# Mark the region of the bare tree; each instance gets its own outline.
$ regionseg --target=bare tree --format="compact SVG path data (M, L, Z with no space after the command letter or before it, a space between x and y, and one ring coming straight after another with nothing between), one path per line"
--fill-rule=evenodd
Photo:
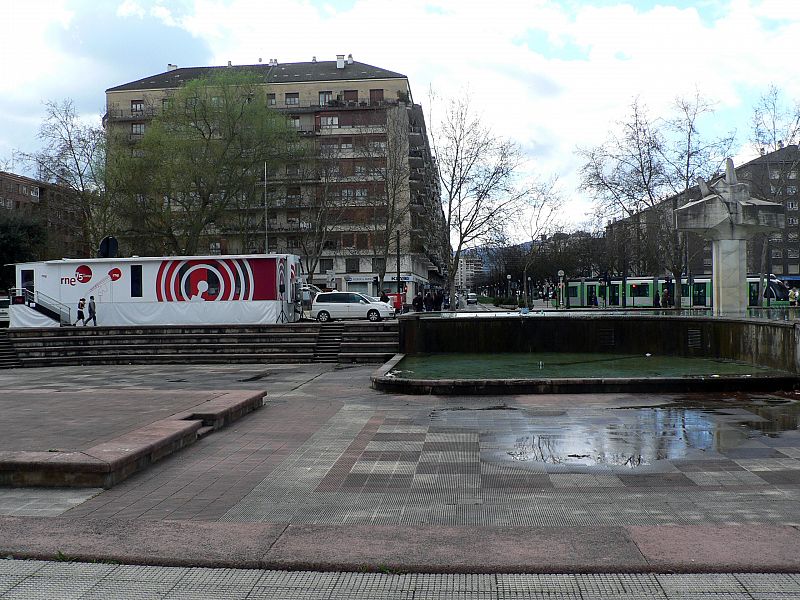
M105 236L115 232L116 226L115 215L106 192L105 169L106 147L104 130L98 125L87 124L81 120L72 101L68 99L60 102L51 101L45 102L45 118L40 128L38 136L44 146L41 151L20 155L33 166L41 180L57 184L67 190L66 201L75 204L68 209L79 216L80 244L87 248L97 248L101 239Z
M753 108L751 137L750 141L762 156L781 149L788 145L797 144L800 140L800 103L792 103L785 98L783 92L773 84L758 100ZM780 190L785 189L789 172L798 170L800 161L793 160L788 164L783 163L782 168L773 170L777 177L773 178L773 173L768 174L768 182L751 181L751 185L756 187L755 191L762 198L777 201ZM759 297L762 303L766 301L768 285L767 283L768 273L769 234L764 234L753 240L755 248L760 248L759 267Z
M711 138L702 136L699 127L702 117L713 112L713 105L697 93L693 97L675 99L673 115L663 119L652 119L638 98L632 102L629 117L620 122L604 144L593 148L579 148L577 152L585 161L581 171L582 187L594 195L598 216L607 219L613 218L622 219L615 226L615 238L624 251L620 266L622 277L626 278L631 260L638 261L640 268L646 268L656 258L659 267L673 274L675 282L674 305L679 309L681 301L681 277L687 261L685 239L676 229L674 210L691 199L692 187L697 176L708 178L718 171L732 145L733 135Z
M527 199L529 190L515 187L523 160L518 144L495 135L474 113L466 96L449 101L443 117L433 130L433 142L438 178L441 188L441 201L446 224L454 250L449 256L447 280L451 305L454 306L455 289L453 283L461 254L464 249L477 245L497 231L502 231L517 213Z
M555 232L563 229L563 225L558 218L563 201L556 187L556 179L536 185L531 191L530 199L527 214L527 222L525 228L525 251L521 261L522 271L522 280L525 292L525 302L527 306L531 305L530 291L527 282L529 272L536 262L540 260L544 246L541 242Z

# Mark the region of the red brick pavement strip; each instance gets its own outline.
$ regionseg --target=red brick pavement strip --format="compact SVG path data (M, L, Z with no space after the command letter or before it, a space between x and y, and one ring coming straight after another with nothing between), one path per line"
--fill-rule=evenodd
M0 517L0 555L21 558L53 559L60 554L79 561L110 560L128 564L318 570L429 572L480 573L713 572L797 572L800 568L800 533L795 527L754 525L712 526L602 527L535 528L527 527L327 526L214 522Z
M0 484L48 486L97 487L110 487L167 456L196 441L201 427L219 428L260 407L266 392L238 391L226 393L221 392L209 401L201 403L189 410L152 423L80 452L0 452Z

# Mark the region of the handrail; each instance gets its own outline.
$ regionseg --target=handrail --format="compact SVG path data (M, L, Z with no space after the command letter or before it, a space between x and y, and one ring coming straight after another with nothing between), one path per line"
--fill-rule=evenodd
M69 306L45 294L25 288L12 288L8 291L15 297L23 296L26 304L33 304L40 305L44 308L58 315L60 324L72 324L71 315L71 310Z
M71 324L71 311L69 306L47 295L40 292L35 292L36 298L35 302L59 314L60 322L63 323Z

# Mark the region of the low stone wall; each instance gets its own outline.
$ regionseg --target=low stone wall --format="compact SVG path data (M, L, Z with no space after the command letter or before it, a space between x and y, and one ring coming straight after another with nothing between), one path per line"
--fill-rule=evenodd
M403 315L400 319L400 352L406 354L443 353L554 352L644 353L723 358L800 373L800 322L672 316L566 313L480 317L453 317L418 314Z

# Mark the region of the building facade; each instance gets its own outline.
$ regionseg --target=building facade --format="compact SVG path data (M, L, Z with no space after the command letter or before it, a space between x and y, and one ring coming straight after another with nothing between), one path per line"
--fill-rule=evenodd
M482 258L477 252L465 252L459 258L458 268L456 273L454 282L457 290L462 292L473 291L477 289L477 285L485 274L485 270Z
M56 184L41 181L17 174L0 171L0 209L29 217L41 223L46 233L46 240L43 246L34 249L35 258L39 260L87 256L88 249L81 243L81 218L77 207L68 190Z
M380 291L376 279L385 272L383 287L393 291L400 285L410 294L443 284L449 248L435 170L422 109L413 101L407 76L337 55L337 60L280 64L276 60L245 66L179 68L171 64L166 72L108 89L105 126L127 134L135 144L175 90L188 81L208 76L218 69L242 70L259 78L269 107L285 115L312 153L317 165L324 163L325 169L290 163L266 171L262 205L236 210L249 212L245 216L231 214L228 220L202 231L202 246L211 254L276 252L299 254L303 259L304 279L317 285L378 295ZM319 213L323 204L337 208L327 214L324 235L319 230ZM386 220L390 201L400 214L397 218ZM390 185L387 170L391 167L393 180ZM386 193L391 184L392 200Z

